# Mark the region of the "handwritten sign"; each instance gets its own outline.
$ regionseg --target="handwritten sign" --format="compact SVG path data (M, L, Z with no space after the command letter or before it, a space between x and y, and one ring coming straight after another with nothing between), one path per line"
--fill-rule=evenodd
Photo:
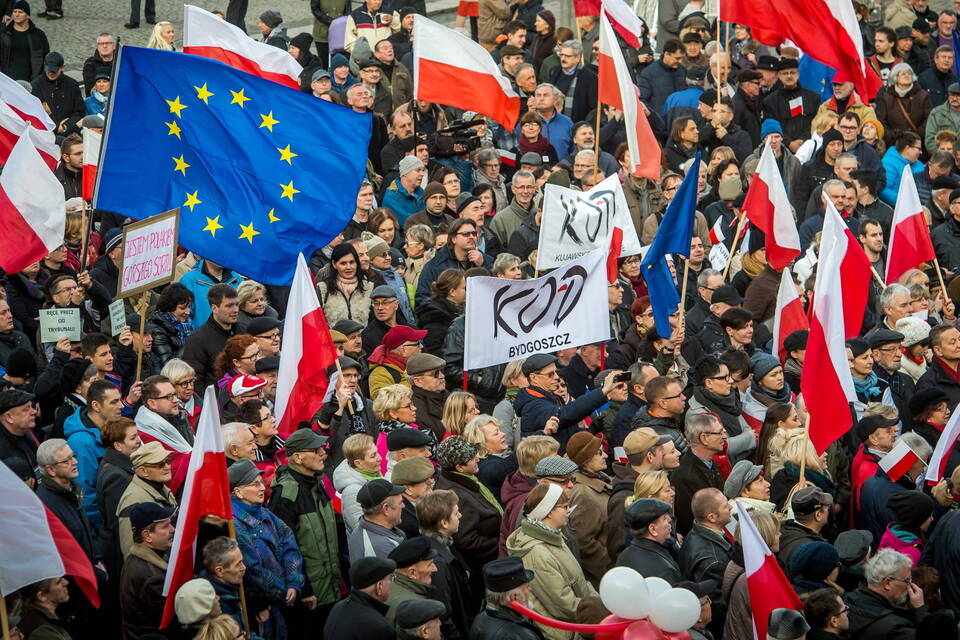
M123 329L126 323L126 314L123 299L118 299L111 303L108 308L109 308L111 332L113 336L119 335Z
M123 227L123 255L118 284L117 297L121 298L145 291L172 280L176 262L179 209L175 209Z
M82 335L82 324L80 310L76 308L52 308L39 310L40 334L40 340L44 343L54 343L65 337L74 342L80 342Z

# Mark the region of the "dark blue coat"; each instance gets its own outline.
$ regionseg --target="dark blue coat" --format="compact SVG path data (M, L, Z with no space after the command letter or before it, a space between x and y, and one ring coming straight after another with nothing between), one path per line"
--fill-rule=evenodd
M896 493L916 489L915 484L904 475L896 482L891 481L884 471L878 467L876 474L865 482L861 492L861 503L859 520L861 528L870 531L873 535L874 543L878 544L889 523L895 521L895 514L886 506L890 496Z
M682 64L676 69L671 69L658 60L645 67L638 78L638 83L641 99L649 105L650 109L659 113L663 113L667 98L674 92L683 91L687 88L686 81L686 70Z
M464 266L457 260L452 250L448 245L439 249L432 259L425 264L419 278L415 296L415 308L425 303L431 296L431 285L445 269L459 269L464 270ZM492 271L493 259L484 253L482 267Z
M606 398L601 389L594 389L567 404L562 404L555 395L541 388L530 386L519 391L514 402L515 411L521 416L521 436L543 435L543 427L550 417L555 416L559 418L559 430L552 436L560 442L560 455L564 453L567 440L578 430L578 423L607 402Z

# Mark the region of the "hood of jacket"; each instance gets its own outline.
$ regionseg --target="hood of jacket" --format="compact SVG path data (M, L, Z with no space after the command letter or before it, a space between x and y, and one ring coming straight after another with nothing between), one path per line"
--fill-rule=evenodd
M500 495L503 505L518 497L527 495L537 483L536 479L525 476L518 470L509 474L506 478L501 488Z
M506 545L509 556L524 557L535 547L541 544L546 544L557 547L562 547L564 543L562 532L556 531L550 531L525 519L521 523L520 527L507 538Z
M430 297L418 307L417 312L418 318L422 324L430 322L444 322L449 323L460 314L452 302L444 299Z
M341 492L347 487L351 485L357 484L361 485L366 484L367 480L359 471L349 466L346 460L342 460L334 470L332 477L334 486L337 491Z
M102 447L100 430L83 414L84 408L77 408L64 422L63 429L65 438L69 438L72 436L81 436L101 446Z

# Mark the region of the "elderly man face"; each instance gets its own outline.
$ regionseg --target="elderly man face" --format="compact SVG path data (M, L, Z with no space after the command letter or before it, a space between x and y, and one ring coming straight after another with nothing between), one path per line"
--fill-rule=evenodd
M595 139L592 127L588 126L582 126L577 129L576 135L574 135L573 140L578 149L582 150L585 149L593 149Z
M845 100L850 97L854 86L852 82L835 83L833 85L833 94L836 99L841 100Z
M576 53L572 47L561 47L559 58L562 69L568 72L577 67L580 63L582 55Z
M536 76L535 71L531 68L524 68L519 71L516 76L515 79L518 86L524 93L529 95L535 91L536 87Z

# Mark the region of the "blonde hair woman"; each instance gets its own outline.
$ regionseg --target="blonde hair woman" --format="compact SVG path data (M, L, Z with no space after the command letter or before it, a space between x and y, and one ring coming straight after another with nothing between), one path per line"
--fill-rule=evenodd
M344 459L334 470L332 477L334 487L341 495L343 520L348 534L355 529L362 514L362 508L357 500L357 493L362 486L371 480L382 477L381 470L381 456L372 437L366 434L354 434L345 439L342 447Z
M388 475L395 462L388 459L387 437L393 431L403 428L413 428L418 429L429 437L432 443L428 445L432 453L437 443L436 438L432 430L426 427L421 429L416 423L417 413L416 407L413 403L413 393L410 387L402 384L391 384L381 388L373 403L373 412L379 421L377 427L376 446L382 457L381 471L384 475Z
M247 332L247 327L252 320L258 318L268 318L278 320L278 312L270 306L265 286L258 282L251 280L245 280L237 286L238 301L240 309L236 326L238 333ZM261 342L261 348L268 346L274 353L264 355L277 355L280 345L278 340L275 345L271 345L267 342Z
M167 21L162 21L157 23L154 27L146 45L147 48L169 51L177 51L174 42L175 34L172 24Z
M490 489L498 501L502 503L500 496L500 489L506 477L518 469L517 459L507 446L505 436L501 429L500 422L492 416L485 414L481 414L474 417L469 421L462 434L465 439L478 445L479 469L476 475L481 482Z
M724 640L753 640L753 619L747 582L744 567L731 559L724 570L721 585L721 592L729 605L723 631ZM749 515L763 540L775 555L779 549L780 544L780 521L770 513L762 511L750 511ZM737 540L742 542L741 529L738 523L736 534Z
M640 472L635 481L633 495L629 496L625 501L625 507L628 507L637 500L645 498L651 498L658 499L673 506L674 504L675 491L670 481L668 473L662 470L652 471Z
M237 640L242 634L241 630L238 624L230 615L222 614L203 623L193 640Z
M468 422L480 413L475 395L469 392L455 391L448 395L443 408L442 421L446 432L444 438L453 435L461 435Z
M783 468L774 475L771 481L771 499L781 511L787 511L788 517L793 518L789 503L790 493L800 480L800 471L801 461L805 461L804 478L807 484L816 486L836 498L837 488L827 468L826 461L827 454L818 455L813 444L804 431L791 435L782 449Z

